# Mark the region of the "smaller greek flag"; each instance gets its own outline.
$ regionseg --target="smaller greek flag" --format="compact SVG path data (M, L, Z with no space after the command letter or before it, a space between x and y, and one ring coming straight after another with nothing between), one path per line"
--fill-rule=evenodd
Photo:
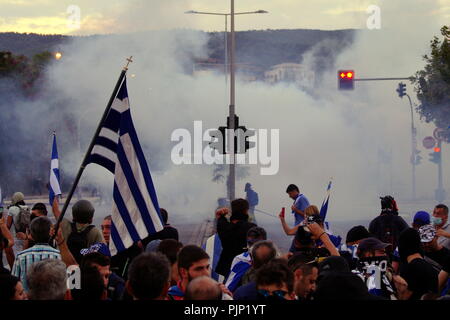
M216 233L207 239L206 243L203 246L203 248L210 257L211 265L211 276L212 278L222 284L224 280L223 276L218 274L214 271L216 267L220 257L222 250L222 246L220 238L218 234Z
M56 135L57 134L53 133L53 140L51 156L51 163L49 183L49 198L50 206L52 206L55 196L61 195L60 181L59 168L59 164L57 148L56 141Z
M324 222L327 214L329 200L330 196L332 181L330 180L326 191L326 195L321 207L320 212L320 216Z

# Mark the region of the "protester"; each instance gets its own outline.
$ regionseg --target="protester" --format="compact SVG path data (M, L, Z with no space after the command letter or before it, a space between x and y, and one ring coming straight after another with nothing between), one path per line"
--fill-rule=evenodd
M428 212L424 211L418 211L414 216L412 224L412 228L416 229L417 230L422 226L430 224L430 215Z
M27 300L27 295L25 291L19 278L9 274L0 274L0 301L17 300Z
M318 276L318 270L317 259L314 257L306 255L300 253L296 254L289 258L288 263L289 268L293 272L294 276L294 291L296 295L296 299L302 301L311 300L312 296L316 288L316 284Z
M5 219L1 213L0 216L0 274L5 273L9 273L9 271L8 270L4 268L3 257L3 250L5 249L12 248L14 244L14 239L8 228L6 224Z
M160 209L160 213L162 220L164 229L141 240L144 248L152 241L157 239L162 240L169 239L173 239L178 241L179 237L178 230L172 226L168 223L168 213L165 209L161 208Z
M421 239L418 231L412 228L408 228L402 232L399 238L399 252L401 261L400 268L400 276L407 282L407 287L402 290L398 293L399 299L404 300L420 300L423 295L429 293L438 293L438 272L427 262L423 259L423 251L421 247Z
M197 277L204 276L210 276L210 259L207 253L201 248L197 246L193 245L189 245L182 248L178 255L178 270L180 279L176 286L172 286L169 291L169 296L175 300L183 300L188 283Z
M258 206L259 201L258 194L252 189L252 185L250 183L246 183L245 187L246 197L247 202L248 200L249 206L249 222L257 224L256 223L256 221L254 211L257 204Z
M171 286L175 286L178 282L180 280L179 276L177 258L178 260L178 255L179 251L183 248L183 244L177 240L171 239L165 239L160 242L157 250L168 258L171 266Z
M105 241L100 230L93 225L92 225L95 209L91 203L87 200L79 200L72 206L72 222L65 218L62 219L60 226L63 232L63 236L66 241L70 251L77 262L80 263L82 256L80 253L81 250L89 247L96 243ZM57 198L55 198L52 209L56 219L58 219L61 213L59 209Z
M132 295L134 300L166 300L168 291L170 284L170 265L168 259L160 253L150 253L146 252L135 258L131 264L128 273L128 279L126 285L129 294Z
M437 236L437 232L433 225L429 224L430 225L425 225L418 229L424 253L424 259L431 264L437 269L435 270L441 271L444 266L445 265L450 262L450 250L438 243L439 237Z
M394 249L397 248L398 240L401 232L409 227L402 217L398 216L398 208L396 202L392 196L380 197L381 201L381 211L380 215L371 221L369 227L369 231L374 237L378 238L382 242L391 244L389 254L392 254Z
M285 260L283 259L274 259L260 268L256 275L256 282L257 296L258 300L272 301L283 300L295 300L294 285L294 277L293 273L289 268Z
M447 206L443 204L439 204L434 208L433 213L433 218L432 216L433 225L436 227L438 238L439 236L438 243L448 249L450 249L450 224L448 220L448 211L449 211Z
M24 194L20 192L15 192L11 199L11 203L8 207L7 227L10 231L13 225L14 227L14 233L15 238L13 247L5 248L6 257L11 268L13 264L15 259L15 255L24 250L24 242L18 234L26 234L29 229L30 225L30 220L31 214L29 208L24 201Z
M222 291L218 282L211 278L207 276L201 276L192 280L188 285L186 290L186 294L184 300L222 300Z
M233 293L236 289L236 288L242 285L242 278L248 270L252 265L252 257L250 253L254 244L267 239L267 233L263 228L259 227L253 227L247 231L247 251L235 257L232 262L230 275L228 277L225 284L228 289Z
M34 219L30 226L31 238L37 243L32 247L27 249L19 253L16 258L13 266L11 274L19 278L21 281L26 291L28 291L27 274L30 267L37 262L46 259L54 259L61 260L61 255L59 250L48 245L50 238L50 233L52 226L50 220L46 217L39 217Z
M249 202L243 199L236 199L231 202L231 216L229 222L225 216L228 212L227 208L220 209L216 212L217 222L217 232L220 238L222 246L222 251L218 262L216 266L215 272L222 275L226 278L229 274L234 257L244 252L247 245L247 234L248 230L256 225L248 222L248 218Z
M293 184L291 184L287 187L286 192L293 201L294 199L294 203L291 207L292 213L294 215L295 221L295 225L299 224L303 221L305 217L305 213L304 212L306 208L310 205L308 200L305 195L301 194L298 187Z
M107 291L103 276L97 267L91 266L86 266L81 269L80 289L71 289L71 295L73 300L88 301L94 301L107 300Z
M138 243L134 243L131 247L125 250L118 253L111 258L111 271L112 271L126 281L127 276L128 268L131 262L137 256L142 253L142 249ZM112 217L111 215L107 215L103 220L101 224L101 228L102 234L106 244L109 246L111 233Z
M394 277L394 271L390 263L386 250L391 244L381 242L379 239L372 237L361 240L358 246L357 253L359 259L357 265L356 272L361 275L368 288L369 293L378 296L391 300L396 300Z
M347 233L345 243L339 246L339 253L342 257L346 259L351 269L356 269L358 257L357 252L358 245L363 239L371 237L368 231L363 225L359 225L351 228Z
M269 241L259 241L253 245L251 251L251 255L252 259L251 266L242 278L242 285L235 290L234 295L234 300L256 300L257 298L256 275L261 267L265 265L274 259L278 256L278 251L273 242Z
M122 300L125 289L125 281L110 269L111 262L109 249L102 243L98 243L85 250L86 251L82 250L83 257L81 263L81 272L83 273L84 269L95 267L100 274L103 280L107 295L109 299L114 301L118 300Z
M45 259L31 264L27 273L27 277L29 285L29 291L28 296L30 300L63 300L68 297L66 265L62 261L55 259Z

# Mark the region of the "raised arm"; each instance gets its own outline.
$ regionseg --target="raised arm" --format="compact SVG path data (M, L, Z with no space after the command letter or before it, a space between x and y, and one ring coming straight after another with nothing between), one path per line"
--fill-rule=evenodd
M7 225L3 216L0 216L0 232L3 236L8 242L7 248L11 248L14 244L14 239Z
M315 222L311 224L308 224L308 227L314 238L314 239L322 241L325 248L329 251L332 256L340 256L339 252L330 239L328 235L323 228L322 228Z
M56 219L57 220L58 220L61 214L61 212L59 208L58 197L55 197L52 205L52 210L54 215Z
M72 265L78 265L77 261L75 259L70 251L64 238L62 233L62 229L60 228L59 227L57 235L55 239L57 245L60 252L62 261L66 264L67 268L68 267ZM54 231L53 227L51 232L55 232Z
M288 235L295 235L299 226L298 225L292 228L290 228L287 224L285 220L284 214L281 211L279 215L279 216L283 229L287 236Z

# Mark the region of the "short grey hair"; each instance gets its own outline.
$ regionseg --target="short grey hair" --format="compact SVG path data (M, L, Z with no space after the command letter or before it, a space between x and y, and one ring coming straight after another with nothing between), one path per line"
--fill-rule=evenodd
M279 255L278 249L272 241L266 240L256 242L252 247L251 250L252 261L252 265L254 269L257 269L271 260L272 260L278 257ZM260 257L256 254L260 247L265 247L269 249L269 252L267 256Z
M27 279L29 290L28 296L32 300L63 300L67 290L67 275L66 266L60 259L45 259L31 265L27 273Z
M194 279L188 284L184 300L222 300L222 291L220 287L218 282L211 278L206 276L202 276Z

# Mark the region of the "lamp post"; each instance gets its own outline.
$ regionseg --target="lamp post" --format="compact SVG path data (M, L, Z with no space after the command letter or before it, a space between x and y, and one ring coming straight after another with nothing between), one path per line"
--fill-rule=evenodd
M228 31L227 33L228 16L231 16L231 39L230 62L229 66L230 78L230 93L229 116L229 135L228 139L229 143L229 148L228 148L230 157L229 170L229 175L227 180L228 198L231 201L235 199L235 160L234 143L235 117L235 22L235 15L258 14L268 13L268 11L262 10L243 12L236 13L234 9L234 0L231 0L231 9L230 13L204 12L191 10L184 13L189 14L195 14L216 15L225 17L225 35L224 39L225 43L225 68L223 69L227 70L228 64ZM225 81L228 83L228 72L225 70Z

